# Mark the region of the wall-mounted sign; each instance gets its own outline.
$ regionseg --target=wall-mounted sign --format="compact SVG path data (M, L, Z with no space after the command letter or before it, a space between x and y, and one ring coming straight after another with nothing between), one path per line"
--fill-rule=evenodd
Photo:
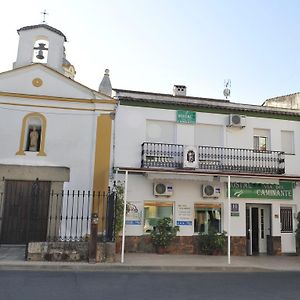
M231 216L238 216L240 215L239 208L239 204L237 203L231 203Z
M176 115L176 122L179 123L195 124L196 122L196 112L193 111L177 110Z
M278 184L273 184L251 183L231 183L230 196L234 198L244 198L267 199L276 199L293 200L293 182L281 182Z
M139 211L138 204L138 203L133 202L129 202L127 203L126 212L126 219L125 221L126 225L141 225L142 223L142 213L140 209Z
M193 212L193 210L191 206L187 204L177 204L176 209L176 225L179 226L192 226Z

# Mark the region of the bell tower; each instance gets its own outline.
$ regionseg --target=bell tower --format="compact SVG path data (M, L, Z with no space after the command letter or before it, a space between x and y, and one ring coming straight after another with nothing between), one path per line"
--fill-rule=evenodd
M13 65L13 69L29 65L33 63L41 63L65 75L65 68L66 61L64 44L67 40L65 35L60 31L44 23L41 24L23 27L17 30L19 37L19 43L17 57L16 61Z

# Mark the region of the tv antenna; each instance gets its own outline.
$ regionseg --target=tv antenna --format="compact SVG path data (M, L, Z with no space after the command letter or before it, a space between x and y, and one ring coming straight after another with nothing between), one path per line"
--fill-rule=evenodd
M223 94L227 100L228 97L230 97L231 89L230 91L231 85L231 81L230 79L226 79L225 81L224 79L224 87L225 87L223 91Z

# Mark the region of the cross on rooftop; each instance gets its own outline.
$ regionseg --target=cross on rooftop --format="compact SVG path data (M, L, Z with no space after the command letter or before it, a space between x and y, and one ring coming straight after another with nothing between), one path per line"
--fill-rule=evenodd
M46 15L49 15L45 9L43 12L40 13L44 16L43 17L42 23L46 23Z

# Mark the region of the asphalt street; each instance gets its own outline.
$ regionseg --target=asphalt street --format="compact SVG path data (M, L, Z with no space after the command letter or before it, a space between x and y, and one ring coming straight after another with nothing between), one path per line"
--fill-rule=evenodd
M85 272L7 271L0 271L0 300L7 300L28 299L55 300L104 299L102 300L119 299L125 300L140 299L146 300L161 299L183 300L196 299L214 300L223 299L253 299L257 300L262 299L267 300L300 299L300 272L251 272L247 273L227 272L180 273L162 272Z

